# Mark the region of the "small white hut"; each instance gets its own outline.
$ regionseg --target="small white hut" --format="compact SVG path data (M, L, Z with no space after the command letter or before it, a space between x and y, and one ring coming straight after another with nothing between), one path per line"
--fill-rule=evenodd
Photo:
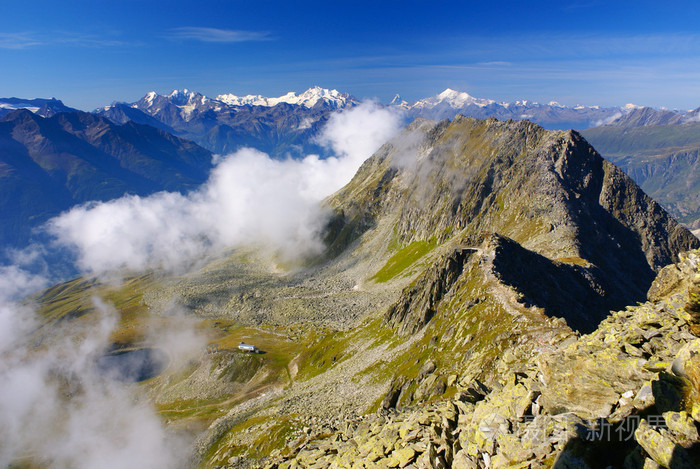
M245 342L241 342L238 346L239 350L246 352L256 353L260 353L260 351L255 345L247 344L243 343Z

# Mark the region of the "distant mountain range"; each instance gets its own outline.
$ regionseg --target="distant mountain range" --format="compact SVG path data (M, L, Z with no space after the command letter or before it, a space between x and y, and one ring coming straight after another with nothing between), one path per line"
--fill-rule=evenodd
M293 92L290 92L282 96L275 98L269 98L258 95L248 95L241 97L231 94L226 94L218 95L216 99L229 105L236 106L262 106L271 107L283 103L295 105L299 105L309 108L320 106L334 109L338 109L359 103L355 98L346 93L342 93L335 90L324 89L317 86L307 90L299 95Z
M678 125L696 122L700 122L700 108L684 112L661 109L656 109L648 107L635 107L628 112L607 123L608 126L621 127L627 128L645 126L668 125Z
M176 90L165 96L152 91L135 103L115 103L93 111L118 123L130 120L158 125L132 110L138 110L160 122L164 129L193 140L214 152L232 151L243 145L252 145L275 156L285 156L291 146L300 146L307 150L323 154L324 150L309 143L309 137L325 122L330 112L358 105L359 100L346 93L315 87L298 95L292 92L279 97L266 97L259 95L238 96L233 94L222 94L213 99L191 90ZM647 113L658 113L678 116L671 111L655 110L630 104L622 107L577 106L571 107L552 101L546 104L523 100L504 102L474 97L464 92L448 89L437 95L409 103L397 95L387 106L404 111L407 122L418 116L434 120L451 119L457 114L480 118L493 117L503 120L529 120L550 129L588 128L619 120L642 109Z
M151 91L135 103L117 103L97 109L95 113L120 124L129 121L133 121L155 126L179 136L193 141L215 153L229 153L245 146L254 147L277 158L300 157L312 153L327 156L328 150L315 143L313 138L335 110L356 106L360 102L346 93L314 87L299 95L289 93L277 98L268 98L257 95L239 97L232 94L219 95L214 99L190 90L175 90L168 95L161 95Z
M312 129L332 111L355 106L361 102L350 94L315 86L299 94L290 92L278 97L267 97L260 95L221 94L213 98L187 89L175 90L165 96L151 91L138 101L130 103L116 102L92 111L117 123L132 121L188 136L213 151L229 150L237 145L234 137L227 144L221 134L253 131L259 133L256 138L269 147L269 135L265 139L264 132L274 130L281 131L288 137L303 141L301 132ZM439 94L409 103L397 94L387 106L403 110L408 120L420 117L436 120L453 117L458 114L479 118L494 117L500 120L529 120L549 129L582 129L606 125L629 127L656 125L674 125L700 121L700 108L685 112L651 108L629 104L619 107L582 106L566 106L554 101L544 104L526 100L518 100L511 102L498 102L492 99L474 97L467 93L448 88ZM48 118L58 112L76 111L55 98L45 99L0 98L0 117L15 109L26 109ZM244 125L251 119L258 119L257 125ZM245 140L256 140L248 135Z
M543 104L526 100L519 100L512 102L497 102L491 99L476 98L467 93L448 89L439 94L428 98L422 99L410 104L396 96L392 103L406 111L410 117L423 117L438 120L446 118L450 119L458 114L470 117L483 118L494 117L500 120L529 120L550 129L586 128L602 124L628 112L636 106L628 105L624 107L611 107L587 106L579 105L572 107L562 105L555 101Z
M184 191L196 187L206 180L212 163L212 153L193 143L152 127L133 122L117 125L105 118L80 111L63 112L45 118L26 109L17 109L0 118L0 212L2 219L0 226L0 246L22 246L26 243L33 228L74 205L90 201L104 201L120 197L125 194L147 195L161 190Z
M329 150L319 145L315 138L332 113L358 105L360 101L347 93L315 87L298 94L291 92L278 97L224 94L211 98L191 90L176 90L166 95L150 92L134 103L116 102L87 113L70 108L57 99L0 98L0 177L3 183L0 193L0 212L3 216L0 241L4 245L22 245L28 238L30 230L61 211L88 200L108 200L128 193L144 195L161 190L188 190L207 179L212 153L226 154L246 146L257 148L276 158L298 158L312 153L328 157ZM700 213L698 156L700 152L700 109L684 112L628 105L620 107L565 106L553 101L545 104L527 101L499 102L448 89L434 96L409 103L396 96L389 105L404 113L407 123L417 117L439 120L460 115L479 118L495 117L501 120L530 120L550 129L578 128L601 153L619 165L678 218L690 226L700 227Z

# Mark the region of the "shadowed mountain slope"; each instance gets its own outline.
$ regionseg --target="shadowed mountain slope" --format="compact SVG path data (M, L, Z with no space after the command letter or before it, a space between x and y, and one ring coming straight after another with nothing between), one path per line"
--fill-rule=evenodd
M0 232L0 245L21 245L27 242L31 229L74 205L92 200L103 201L129 194L147 195L161 190L182 191L192 189L206 180L211 164L211 153L195 144L149 126L129 122L120 126L98 116L81 112L67 112L44 118L25 110L17 110L0 119L0 179L2 183L0 194L0 212L3 222Z
M588 129L581 132L585 137L603 156L616 164L638 183L643 189L680 221L694 228L700 228L700 122L688 122L679 124L647 124L643 126L631 127L609 125Z
M61 112L72 112L78 110L64 105L63 102L55 98L47 99L41 98L31 99L13 98L0 98L0 118L17 109L26 109L43 117L50 117Z

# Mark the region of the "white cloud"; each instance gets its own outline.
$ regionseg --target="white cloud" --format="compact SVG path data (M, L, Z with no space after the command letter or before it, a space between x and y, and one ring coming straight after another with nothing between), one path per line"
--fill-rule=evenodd
M595 127L606 125L612 123L624 115L620 112L615 112L614 114L609 117L608 118L596 121L593 125Z
M318 138L319 143L331 148L337 156L325 159L310 155L301 160L273 160L268 155L253 149L244 149L220 159L207 181L199 190L185 195L163 192L148 197L128 196L113 201L77 207L49 222L47 229L56 236L59 244L76 250L79 268L95 274L123 269L142 270L153 266L176 270L188 268L222 249L249 243L265 244L289 257L301 256L318 251L321 247L318 235L326 221L319 205L321 200L339 189L350 180L364 160L400 130L401 120L395 112L370 102L332 115Z
M203 42L226 43L272 40L272 38L269 32L261 31L230 30L205 27L178 27L170 30L168 37L174 39L186 39L195 40Z
M31 32L21 32L17 33L0 33L0 49L14 49L16 50L23 49L44 44L44 43L41 39L37 38L36 34Z
M44 334L39 344L18 345L19 341L0 343L0 422L0 466L5 467L17 459L29 455L34 460L52 467L95 468L114 468L155 469L165 467L186 467L190 451L190 443L165 430L151 405L136 398L132 385L111 381L96 367L95 358L103 353L109 343L109 335L118 320L112 307L96 299L94 303L97 312L85 320L54 325L50 335ZM0 310L12 314L15 318L28 317L33 314L30 308L2 301ZM16 327L9 331L25 342L30 338L27 328ZM40 331L35 331L31 342L39 340ZM15 326L23 321L14 321Z

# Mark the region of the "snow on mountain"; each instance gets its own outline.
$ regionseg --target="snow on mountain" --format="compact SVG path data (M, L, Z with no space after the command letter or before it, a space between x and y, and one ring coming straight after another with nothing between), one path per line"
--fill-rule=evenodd
M440 105L446 105L453 108L460 108L472 104L480 107L484 107L496 102L490 99L482 99L474 97L465 92L461 92L448 88L438 95L423 99L418 101L412 105L412 108L417 109L434 108Z
M396 106L400 108L405 110L410 109L411 105L406 101L402 99L402 97L398 94L397 93L389 104L391 106Z
M157 95L158 94L154 91L148 92L144 99L148 104L147 108L148 107L150 107L153 103L153 101Z
M472 96L467 93L448 88L437 95L419 100L412 104L399 104L393 100L391 105L395 105L405 110L409 116L416 117L420 116L431 119L451 119L457 114L479 118L494 117L501 120L513 119L518 120L527 119L550 129L564 129L571 128L582 129L610 123L640 108L632 104L622 107L608 107L577 105L572 107L564 105L556 101L550 101L546 104L542 104L528 100L518 100L510 102L498 102L491 99L479 98Z
M268 103L270 98L263 97L262 95L248 95L239 97L233 94L222 94L218 95L216 99L225 103L232 106L243 106L247 105L258 106L272 106Z
M300 105L308 108L312 108L320 102L333 109L339 109L345 107L351 103L357 103L357 101L348 94L340 92L334 89L330 90L316 86L307 90L299 95L293 92L289 92L279 97L264 97L261 95L247 95L242 97L232 94L226 94L218 95L216 99L224 103L234 106L242 106L247 105L271 107L283 103L295 105Z
M209 131L220 123L237 128L254 113L256 120L283 125L280 116L294 116L288 124L297 131L309 130L312 122L317 123L322 121L321 117L307 115L309 111L329 112L358 104L357 100L347 93L315 86L299 94L292 91L277 97L268 97L258 94L240 96L229 93L211 98L185 88L163 95L151 91L138 101L128 105L155 118L170 127L179 129L184 125L192 123L197 132ZM481 118L493 117L502 120L512 119L517 120L528 119L549 129L583 129L603 125L622 125L629 126L696 121L700 120L700 112L678 113L671 115L670 111L657 110L632 104L618 107L608 107L580 105L568 106L552 100L544 104L529 100L517 100L510 102L501 102L491 99L475 97L466 92L448 88L438 94L409 103L397 94L387 106L400 110L408 119L416 117L438 120L446 118L451 119L458 114L470 117ZM277 106L282 104L293 106L280 114ZM109 106L94 112L105 113L111 111ZM118 121L123 120L123 110L118 113ZM226 128L220 128L217 132L231 132ZM207 145L203 136L198 142ZM186 134L192 139L199 135ZM210 137L219 140L224 136Z
M251 106L273 107L282 103L301 106L308 109L320 106L330 110L341 109L348 106L358 104L357 100L347 93L321 88L317 86L309 89L298 95L294 92L290 92L282 96L273 98L256 95L237 96L232 94L224 94L211 98L186 88L174 90L165 96L152 91L136 102L128 105L133 108L138 109L152 116L160 118L172 126L174 116L183 121L188 122L205 113L212 112L216 114L234 111L236 107ZM112 106L105 106L94 111L100 113L108 112Z

